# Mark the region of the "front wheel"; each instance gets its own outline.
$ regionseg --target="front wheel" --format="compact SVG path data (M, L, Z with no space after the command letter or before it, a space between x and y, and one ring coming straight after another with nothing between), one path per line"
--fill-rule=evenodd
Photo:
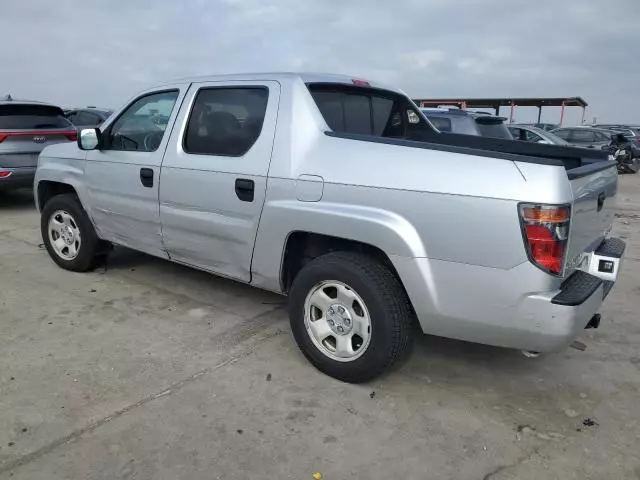
M100 241L90 220L76 196L72 194L63 194L55 196L48 201L42 211L41 218L41 231L44 244L50 256L56 264L65 269L78 272L88 271L95 267L100 258L98 250L100 245Z
M349 252L333 252L312 260L296 276L290 292L290 322L294 337L303 354L320 371L345 382L358 383L369 381L381 375L408 352L410 345L410 331L414 314L404 289L393 272L383 263L365 255Z

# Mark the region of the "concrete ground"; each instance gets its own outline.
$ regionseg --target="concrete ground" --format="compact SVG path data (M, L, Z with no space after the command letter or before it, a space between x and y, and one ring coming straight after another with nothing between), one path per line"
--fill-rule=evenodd
M28 195L0 195L0 479L47 479L310 479L317 471L326 479L484 479L501 480L640 479L640 179L640 175L623 177L615 233L626 237L628 248L620 280L604 307L601 329L583 332L584 351L572 349L530 361L516 352L421 335L411 359L397 371L369 385L349 386L320 374L306 362L291 339L283 298L133 252L118 249L105 267L90 274L75 274L56 268L40 245L39 220Z

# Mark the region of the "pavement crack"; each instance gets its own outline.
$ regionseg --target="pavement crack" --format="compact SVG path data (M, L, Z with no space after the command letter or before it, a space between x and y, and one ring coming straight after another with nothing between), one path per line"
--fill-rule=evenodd
M489 472L482 477L482 480L489 480L505 470L517 467L531 458L538 453L538 448L534 448L529 454L522 456L512 463L504 465L500 465L493 470Z
M242 358L250 354L264 342L284 333L284 330L276 329L262 336L256 344L236 354L231 356L214 366L204 369L170 385L155 393L149 395L95 422L75 430L66 435L55 440L34 451L0 465L0 474L6 473L40 458L67 444L75 441L84 435L96 430L103 425L120 417L159 398L168 396L180 390L187 385L206 375L238 361Z

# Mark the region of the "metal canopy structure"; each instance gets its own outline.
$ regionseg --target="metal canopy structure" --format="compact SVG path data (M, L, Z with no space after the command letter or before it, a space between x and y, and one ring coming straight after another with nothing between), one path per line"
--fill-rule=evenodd
M513 121L514 108L518 106L534 107L538 107L538 123L540 123L542 107L549 106L561 107L560 119L559 123L562 125L565 107L582 107L582 123L584 123L585 108L589 105L585 100L580 97L569 97L565 98L486 98L466 99L462 98L434 99L415 99L414 101L419 107L456 106L461 109L474 108L493 108L497 116L501 107L510 107L510 122Z

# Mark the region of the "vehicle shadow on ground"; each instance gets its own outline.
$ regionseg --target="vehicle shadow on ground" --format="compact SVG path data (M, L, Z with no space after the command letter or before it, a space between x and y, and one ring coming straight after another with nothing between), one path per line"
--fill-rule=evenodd
M25 190L21 190L5 192L0 191L0 211L19 211L35 209L33 193L30 190L26 189Z
M186 266L122 247L115 247L109 256L105 267L99 267L96 271L117 272L128 277L135 276L153 278L156 287L170 292L178 284L185 289L191 288L199 290L202 294L215 295L221 292L241 298L248 303L271 303L286 306L287 298L277 294L260 290L245 284ZM414 341L411 351L393 370L413 370L412 366L421 369L418 365L424 363L430 365L428 370L433 370L433 365L450 363L469 369L489 370L494 374L535 370L536 362L544 362L544 358L533 360L524 357L518 351L423 334L417 322L412 329ZM448 367L442 372L447 376Z
M153 279L155 286L167 291L171 291L175 289L197 291L202 295L208 295L215 296L223 291L226 295L245 298L247 302L253 302L263 304L286 305L286 297L271 292L260 290L254 287L204 271L123 247L114 248L106 260L105 265L97 268L96 272L116 272L127 277L136 276L140 278Z

